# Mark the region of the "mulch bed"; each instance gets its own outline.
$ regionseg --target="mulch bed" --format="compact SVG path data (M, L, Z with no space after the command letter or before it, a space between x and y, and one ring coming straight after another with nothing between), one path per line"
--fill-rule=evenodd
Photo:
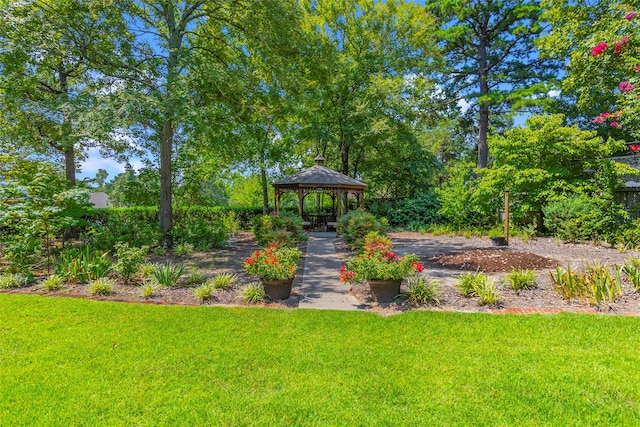
M507 272L513 269L525 269L538 270L548 268L554 268L559 265L557 261L542 256L527 252L513 251L509 251L497 249L480 249L476 250L457 251L438 256L428 258L425 264L462 270L468 270L488 272Z

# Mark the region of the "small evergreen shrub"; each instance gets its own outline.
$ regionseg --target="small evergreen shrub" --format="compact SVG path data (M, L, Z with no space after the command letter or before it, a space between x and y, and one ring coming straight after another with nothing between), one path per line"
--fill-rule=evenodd
M475 291L476 296L478 300L481 305L491 305L497 302L500 298L500 294L498 290L494 281L485 276L483 280L477 283Z
M402 294L402 297L406 299L408 303L417 306L428 304L440 304L441 287L439 282L435 280L431 280L424 276L416 275L407 279L407 285L409 289L406 293Z
M237 280L237 275L228 273L221 273L208 280L206 283L210 285L215 289L226 289L233 285Z
M274 216L264 215L254 218L252 230L258 243L262 247L270 246L285 247L291 247L296 246L299 241L306 240L306 236L302 231L302 219L295 215L287 213L282 213L278 216Z
M188 243L181 243L175 246L174 252L176 256L185 257L187 257L193 254L194 250L194 248L192 244Z
M268 297L265 292L264 288L261 283L257 282L253 282L246 285L241 288L239 292L239 297L245 302L250 304L254 304L266 301Z
M101 295L106 296L114 294L113 288L115 283L110 279L102 277L92 281L89 286L90 286L90 291L92 295Z
M147 299L151 298L155 293L158 289L158 285L155 281L151 280L153 281L147 281L143 286L141 290L141 294L142 298Z
M140 265L139 264L138 270L138 274L144 278L149 278L153 277L154 269L155 271L156 266L152 263L147 262Z
M360 209L349 212L338 219L336 228L338 233L351 248L362 250L365 240L365 236L371 232L377 232L381 235L385 234L387 227L387 220L384 218L378 219L372 214Z
M205 278L204 274L200 272L194 267L193 266L190 270L189 274L187 277L187 284L189 285L193 285L198 284L203 282Z
M211 283L207 282L194 289L194 294L197 299L202 303L211 299L212 295L215 289Z
M184 265L179 264L177 265L168 262L163 265L155 265L152 274L153 277L159 285L163 286L172 287L178 285L178 281L183 274L185 269Z
M114 265L114 271L123 279L125 284L130 283L132 279L138 272L145 261L146 253L147 255L148 248L144 247L140 248L133 247L129 247L128 243L122 243L118 242L115 246L117 261Z
M43 281L42 284L43 289L47 290L48 291L54 291L62 289L64 283L63 278L55 274L52 274Z
M0 289L15 289L23 287L28 285L29 280L27 276L22 274L10 273L7 273L0 275Z
M509 282L511 287L514 291L516 295L519 295L519 291L522 289L531 289L536 287L536 273L532 270L522 270L514 269L506 276Z
M376 216L387 218L389 225L393 227L413 230L417 230L423 227L427 227L433 224L438 224L448 221L437 212L442 208L436 192L429 192L415 198L400 200L382 200L372 201L369 205L369 211Z

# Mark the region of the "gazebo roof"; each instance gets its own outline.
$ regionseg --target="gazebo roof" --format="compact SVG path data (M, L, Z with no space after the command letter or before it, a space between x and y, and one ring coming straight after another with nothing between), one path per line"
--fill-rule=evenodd
M313 166L303 171L271 184L275 187L284 188L301 188L299 187L312 188L321 187L332 188L364 189L367 185L355 179L324 166L324 158L318 155L314 160L316 164Z

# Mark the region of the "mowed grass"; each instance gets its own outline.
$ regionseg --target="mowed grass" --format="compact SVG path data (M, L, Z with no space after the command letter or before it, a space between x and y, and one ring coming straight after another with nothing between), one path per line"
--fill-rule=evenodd
M388 318L369 313L239 308L157 306L3 294L0 298L0 425L111 425L491 425L640 425L640 318L580 315L514 316L431 312L412 312Z

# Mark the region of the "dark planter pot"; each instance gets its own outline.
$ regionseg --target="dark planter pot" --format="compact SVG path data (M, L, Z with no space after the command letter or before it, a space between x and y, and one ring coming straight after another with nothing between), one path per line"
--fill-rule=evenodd
M373 300L377 302L384 303L392 302L396 296L400 294L400 288L402 279L396 280L374 280L370 279L368 282L370 287L371 293Z
M290 297L291 293L293 278L289 278L291 279L273 280L261 279L266 295L270 297L272 301L278 300L282 300L286 299Z
M490 237L491 240L494 246L507 246L507 242L505 238L503 237Z

